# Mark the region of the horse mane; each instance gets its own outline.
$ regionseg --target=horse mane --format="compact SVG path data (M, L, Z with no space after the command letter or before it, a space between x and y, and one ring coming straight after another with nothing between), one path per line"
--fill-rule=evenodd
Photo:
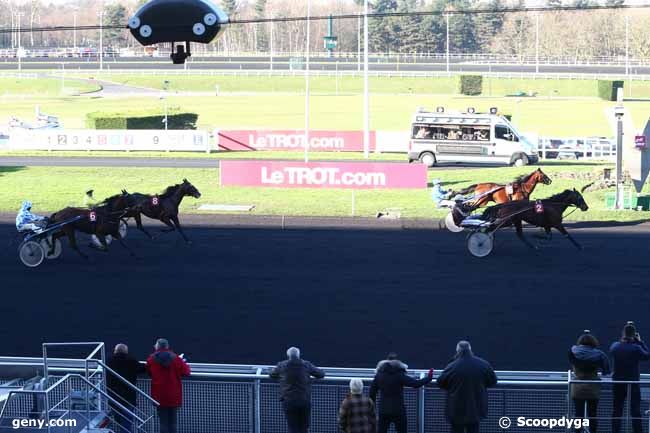
M123 195L122 193L118 193L104 199L100 202L96 203L93 207L98 206L105 205L109 202L122 196Z
M547 198L545 200L557 201L561 201L567 198L568 195L574 191L571 191L573 190L567 189L563 191Z
M533 173L525 174L521 175L516 177L513 182L514 183L523 183L527 182L530 178L535 172L531 172Z
M166 198L172 195L178 188L182 186L182 182L178 184L172 185L167 187L159 196L161 198Z

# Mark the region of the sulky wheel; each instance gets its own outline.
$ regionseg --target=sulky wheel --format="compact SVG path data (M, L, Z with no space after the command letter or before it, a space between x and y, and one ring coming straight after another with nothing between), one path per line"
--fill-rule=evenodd
M50 260L59 258L62 252L62 242L58 239L52 240L43 238L45 239L41 239L40 244L44 252L46 259ZM52 253L50 254L51 247L51 243L53 243Z
M21 244L19 248L19 256L24 265L30 267L37 267L44 261L45 253L39 242L34 241L30 240Z
M494 239L492 234L484 232L478 231L470 233L467 239L467 247L469 251L473 256L481 258L485 257L491 253L493 249L494 243Z
M448 230L452 232L456 233L460 232L464 230L462 227L456 225L455 221L454 220L453 213L454 212L450 211L445 218L445 225Z

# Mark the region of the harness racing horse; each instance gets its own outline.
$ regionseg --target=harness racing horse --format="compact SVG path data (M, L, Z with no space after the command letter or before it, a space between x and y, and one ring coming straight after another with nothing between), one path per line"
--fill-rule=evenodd
M539 182L549 186L553 181L539 168L529 174L518 177L511 184L500 184L491 182L475 184L457 192L450 193L452 197L459 194L462 195L473 193L476 198L469 201L466 205L473 209L486 206L489 202L502 203L518 200L524 200L528 199Z
M151 195L139 193L129 193L125 190L122 191L127 198L128 202L131 207L124 216L127 218L131 217L135 219L137 227L151 239L153 239L152 235L143 228L141 217L141 213L152 219L160 220L169 227L162 232L178 231L186 243L190 244L191 242L182 230L178 217L179 207L184 197L189 196L196 198L201 198L201 192L185 178L181 183L167 187L165 191L158 195Z
M134 255L133 251L125 244L119 232L119 227L121 219L126 213L128 209L128 205L127 196L121 193L106 199L102 202L90 208L67 207L55 213L50 216L50 222L55 223L62 222L77 217L82 217L70 224L66 224L60 228L62 229L53 235L54 240L67 235L71 247L83 257L88 258L78 247L76 240L75 232L80 231L87 234L94 235L99 239L101 246L97 248L102 251L108 251L108 245L106 241L106 236L111 235L114 239L118 239L121 245L128 250L131 255Z
M569 189L545 199L534 201L523 200L494 206L485 210L481 218L482 220L491 221L498 219L506 219L515 226L518 237L530 248L539 249L524 237L522 223L524 221L534 226L543 228L550 240L551 229L555 228L561 233L577 248L582 250L583 248L567 231L563 224L563 215L568 207L575 207L585 212L589 208L581 193L574 189Z

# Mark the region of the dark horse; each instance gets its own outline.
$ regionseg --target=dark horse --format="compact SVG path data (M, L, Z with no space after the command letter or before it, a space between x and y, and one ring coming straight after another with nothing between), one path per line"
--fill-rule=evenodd
M202 196L199 190L190 183L186 178L181 183L167 187L165 191L158 195L151 195L139 193L128 193L125 189L121 192L128 197L128 202L130 207L129 211L125 214L125 218L134 218L136 222L137 228L144 232L150 239L154 239L152 235L143 228L141 218L141 213L152 219L160 220L169 227L162 232L167 232L177 230L187 243L191 243L183 231L178 218L179 208L181 202L185 196L191 196L198 199Z
M87 256L81 252L77 245L75 233L77 231L97 236L102 246L99 250L108 251L108 245L106 241L106 236L110 235L114 238L119 240L120 244L133 255L133 253L124 242L119 233L119 226L121 219L127 211L129 206L126 195L120 193L106 199L102 202L90 208L67 207L55 213L50 216L50 223L52 224L65 221L80 216L81 218L69 224L62 226L60 230L52 237L56 239L67 235L71 247L83 257L87 259Z
M549 186L553 181L539 168L528 175L524 175L517 177L511 184L500 184L490 182L475 184L457 192L450 193L452 197L458 194L463 195L473 193L476 198L466 204L473 209L485 206L490 202L501 203L505 203L511 201L528 199L539 182Z
M529 247L536 249L539 248L532 244L524 237L522 223L524 221L534 226L543 228L550 240L551 229L555 228L567 238L577 249L582 249L581 245L569 234L563 224L563 215L568 207L575 207L585 212L589 208L581 193L574 189L568 189L560 193L545 199L534 201L523 200L494 206L486 209L481 218L486 221L493 221L497 219L504 219L515 226L518 237Z

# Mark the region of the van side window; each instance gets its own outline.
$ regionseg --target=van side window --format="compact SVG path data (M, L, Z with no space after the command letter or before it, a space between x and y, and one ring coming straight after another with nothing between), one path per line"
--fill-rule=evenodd
M514 136L508 127L501 125L496 125L495 128L495 135L497 139L501 139L511 141L513 141Z

